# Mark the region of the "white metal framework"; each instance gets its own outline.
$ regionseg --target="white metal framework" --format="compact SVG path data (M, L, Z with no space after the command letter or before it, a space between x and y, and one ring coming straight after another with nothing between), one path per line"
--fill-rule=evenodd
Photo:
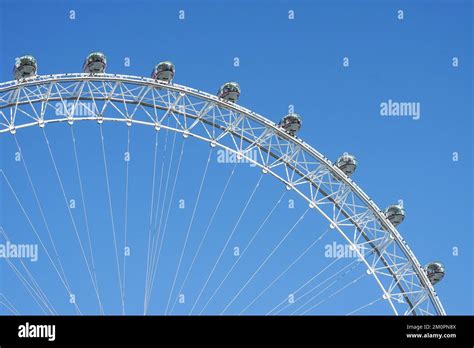
M47 123L87 121L108 122L112 121L151 126L157 130L166 129L207 142L213 147L218 146L256 165L265 173L269 173L300 195L310 206L327 220L332 228L338 231L357 254L382 291L383 296L395 314L410 315L446 315L443 307L424 270L403 238L375 203L348 177L328 159L301 139L291 136L270 120L243 107L198 90L175 84L170 84L143 77L111 74L98 74L94 75L76 73L70 74L48 75L0 84L0 132L5 137L26 127L44 127ZM87 116L75 116L75 111L84 101L88 102L91 114ZM57 102L63 104L66 115L54 113ZM257 151L258 157L251 156L250 151Z

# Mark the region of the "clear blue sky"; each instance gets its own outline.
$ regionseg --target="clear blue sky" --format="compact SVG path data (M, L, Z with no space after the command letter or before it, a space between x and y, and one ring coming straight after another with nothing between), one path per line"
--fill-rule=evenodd
M114 1L0 1L0 81L10 80L14 58L27 53L37 57L40 74L79 72L85 55L98 49L108 56L107 72L147 76L158 61L171 59L176 67L176 83L214 93L224 81L237 80L242 88L240 104L277 122L291 103L304 119L301 137L332 160L347 150L357 156L360 165L353 178L381 208L403 198L408 216L399 229L422 264L435 260L444 262L448 274L436 288L448 314L473 314L473 292L472 85L472 2L468 1L263 1ZM84 313L97 313L97 303L40 129L17 132L63 261L67 275ZM107 314L121 311L98 126L77 124L76 128L100 288ZM126 299L127 313L142 313L154 137L153 130L131 127L131 142L129 232L132 256L127 259ZM164 311L210 147L187 139L184 155L149 312L158 314ZM188 313L260 175L259 171L239 164L226 199L209 233L209 238L184 288L186 303L175 307L174 313ZM219 313L307 207L290 192L241 262L208 307L206 313ZM278 253L227 312L238 313L327 227L320 216L307 216ZM243 247L285 188L266 176L197 307L198 313L234 261L231 248L237 245ZM218 163L214 152L174 294L179 288L233 165ZM127 129L104 124L118 243L123 246L125 166L122 157L126 147ZM330 235L247 313L266 313L296 286L330 262L323 255L325 245L341 238ZM77 198L78 206L74 213L82 238L86 237L69 128L65 125L46 127L69 196ZM6 134L1 139L3 167L25 204L41 234L47 235L22 166L14 161L15 142ZM378 297L379 291L372 279L366 279L335 299L326 302L312 313L347 313ZM28 224L2 180L1 225L13 240L25 243L36 242ZM33 274L59 313L75 313L45 255L40 252L40 261L31 265ZM0 289L22 313L41 313L4 260L0 260ZM421 119L380 116L380 104L389 100L421 103ZM389 313L387 303L378 303L361 313ZM185 199L186 210L177 209L178 199ZM296 209L287 209L287 200L295 199ZM178 20L178 10L185 10L185 20ZM184 139L177 137L175 156ZM397 19L397 10L404 10L404 20ZM288 10L294 10L295 20L288 20ZM350 67L343 67L343 57L349 57ZM360 267L350 276L355 278L364 271ZM459 59L459 67L452 67L453 56ZM167 133L161 132L160 152ZM459 162L452 161L453 152L459 153ZM240 67L234 67L234 57L240 58ZM69 18L70 10L75 10L75 20ZM132 66L123 66L128 56Z

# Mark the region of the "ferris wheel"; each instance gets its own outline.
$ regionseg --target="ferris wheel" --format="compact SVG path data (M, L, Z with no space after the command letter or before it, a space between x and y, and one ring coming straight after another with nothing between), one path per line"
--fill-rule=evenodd
M356 264L364 267L364 273L378 289L381 296L372 302L381 300L395 315L446 315L434 287L444 276L445 270L441 262L432 262L423 267L397 229L406 216L402 201L383 210L351 179L359 164L355 156L346 152L333 162L297 136L303 124L301 116L291 111L277 123L237 104L241 91L239 84L235 82L224 83L215 95L174 83L175 67L170 61L161 62L154 67L150 78L106 73L107 60L104 54L95 51L86 58L82 73L38 75L38 67L34 56L24 56L17 59L14 66L14 80L0 84L0 130L2 142L12 141L21 153L27 145L20 146L16 138L22 132L29 130L43 133L59 180L65 203L69 203L45 130L54 123L63 132L82 123L99 125L102 143L97 152L105 151L102 130L103 124L124 124L129 128L133 125L145 126L148 132L155 134L165 131L174 135L173 146L177 135L182 136L183 142L193 139L233 155L236 159L250 164L254 171L259 170L262 177L273 177L286 191L295 194L307 207L305 213L321 216L330 230L338 234L357 256ZM172 314L189 274L189 270L182 282L178 275L196 211L195 205L183 247L178 250L179 259L165 313ZM144 307L149 307L157 262L154 256L161 248L162 239L153 239L147 252L147 265ZM293 296L290 301L284 297L263 314L277 315L303 304L294 314L314 314L315 304ZM188 314L201 314L228 277L226 276L205 303L204 291L215 269L212 269ZM24 277L22 282L42 308L54 314L43 291L35 285L35 279ZM88 256L87 245L79 236L71 209L68 210L98 299L97 279L93 273L93 261ZM115 231L110 188L108 195L115 247L115 256L120 285L124 285L125 261L120 265ZM221 313L225 314L273 254L271 251L260 267L237 289ZM296 263L296 259L261 291L238 313L242 314L253 305ZM63 267L54 257L54 252L47 253L50 262L70 296L73 292L65 278ZM18 203L22 212L27 215L6 171L1 170L6 189L12 192L11 204ZM25 166L28 180L43 218L44 213L27 166ZM351 267L338 268L337 277L351 272ZM3 298L2 303L14 313L14 304ZM112 180L104 157L104 165L107 176L107 188ZM122 307L125 313L125 294L122 286L120 292ZM158 209L152 209L158 198L152 197L151 221ZM292 295L297 293L308 283L303 283L293 288ZM81 171L77 158L71 161L71 166ZM218 255L219 262L229 242L229 238ZM88 113L77 113L86 101ZM203 186L204 177L198 186L198 200ZM168 169L168 177L163 180L173 183L173 178ZM63 107L61 113L54 112L58 104ZM354 314L373 302L349 313ZM345 287L330 293L332 297ZM199 313L197 303L204 303ZM129 172L127 163L127 195ZM154 173L160 169L154 164ZM169 214L165 207L163 215ZM208 159L204 173L208 170ZM181 156L177 165L181 166ZM80 182L81 196L83 188Z

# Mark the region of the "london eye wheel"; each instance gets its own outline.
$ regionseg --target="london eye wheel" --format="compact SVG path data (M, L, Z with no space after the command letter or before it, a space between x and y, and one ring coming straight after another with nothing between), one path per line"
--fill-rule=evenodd
M301 116L293 111L275 122L237 104L241 91L237 82L224 83L216 95L174 83L175 67L170 61L156 64L150 78L106 73L107 60L101 52L94 52L85 59L82 73L37 75L37 62L31 55L18 58L14 67L14 80L0 84L0 138L5 149L2 171L3 205L8 212L1 229L2 238L13 243L17 232L23 230L35 238L44 261L38 266L20 260L7 260L12 276L30 296L33 309L25 308L22 312L54 314L64 310L63 302L78 313L95 311L80 307L87 296L95 300L99 314L113 312L107 302L120 303L118 313L139 312L127 305L132 297L141 298L142 311L172 314L182 309L182 314L306 314L331 313L330 301L339 298L337 311L352 314L364 313L372 307L399 315L444 315L445 311L433 287L444 275L444 266L438 262L421 265L396 227L406 218L402 201L382 210L351 178L359 164L356 157L346 152L333 162L297 136L303 125ZM337 256L328 259L307 252L324 239L340 241L354 257ZM171 271L160 276L167 279L167 291L163 292L162 307L153 309L157 296L152 290L164 283L155 276L162 263L172 263ZM241 163L257 178L255 186L242 182L228 193ZM219 174L206 184L211 161L218 151L230 165L218 168ZM183 224L177 240L177 230L169 231L169 217L176 205L190 213L175 219ZM280 210L283 198L292 195L300 204L300 217ZM357 300L349 291L366 278L368 299ZM273 191L282 190L274 201L256 195L265 181ZM195 156L206 154L201 168L194 162L186 168L184 145ZM298 244L302 238L310 245L296 252L280 255L286 244ZM0 299L4 308L13 313L21 311L5 291ZM82 264L81 270L74 268L74 261L65 261L73 244ZM137 270L142 270L145 281L144 294L134 288ZM110 254L113 266L101 271L99 253ZM247 214L254 223L247 234L238 230ZM240 209L232 208L222 218L219 208L234 200ZM192 200L178 200L175 193L179 191L193 191ZM314 234L312 218L325 227L322 234ZM211 261L202 267L197 263L205 254ZM43 279L55 277L58 290ZM134 235L140 235L147 243L133 243ZM81 273L89 283L73 281ZM194 181L178 179L183 171ZM235 244L234 239L239 233L247 237ZM284 231L281 235L271 234L280 225ZM292 233L308 220L296 238ZM206 188L214 192L213 200L205 195ZM100 245L106 239L112 242L109 249ZM150 168L136 165L149 159ZM162 249L174 245L169 250L170 262ZM256 236L266 229L272 230L262 238ZM215 225L220 225L218 234L211 235ZM257 251L250 246L259 238ZM264 269L274 262L271 273ZM105 193L99 202L98 191ZM143 176L151 168L150 176Z

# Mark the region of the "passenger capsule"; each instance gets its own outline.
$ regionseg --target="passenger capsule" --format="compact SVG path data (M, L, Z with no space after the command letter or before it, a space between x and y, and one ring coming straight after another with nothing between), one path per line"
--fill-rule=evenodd
M442 263L438 262L432 262L428 264L427 264L424 269L432 285L434 285L441 281L445 275L445 269Z
M385 209L384 213L387 218L392 224L395 227L402 223L405 217L405 211L402 205L398 204L397 204L389 206Z
M221 86L218 92L218 97L231 102L236 103L240 95L241 91L239 84L235 82L228 82Z
M106 68L107 62L106 56L103 53L99 52L94 52L90 54L89 54L86 59L83 66L83 72L91 74L104 73Z
M301 128L302 123L302 119L301 116L296 113L289 113L289 114L283 117L279 124L279 126L283 128L286 132L293 136L295 136Z
M346 152L344 154L337 159L336 163L335 163L338 168L342 171L349 177L354 173L357 167L357 162L356 157Z
M174 77L175 72L175 68L172 62L168 61L164 61L157 64L154 68L152 72L151 76L153 79L165 82L171 82Z
M14 78L18 80L21 79L36 76L37 72L37 62L36 60L33 56L27 55L15 59L15 64L13 70Z

